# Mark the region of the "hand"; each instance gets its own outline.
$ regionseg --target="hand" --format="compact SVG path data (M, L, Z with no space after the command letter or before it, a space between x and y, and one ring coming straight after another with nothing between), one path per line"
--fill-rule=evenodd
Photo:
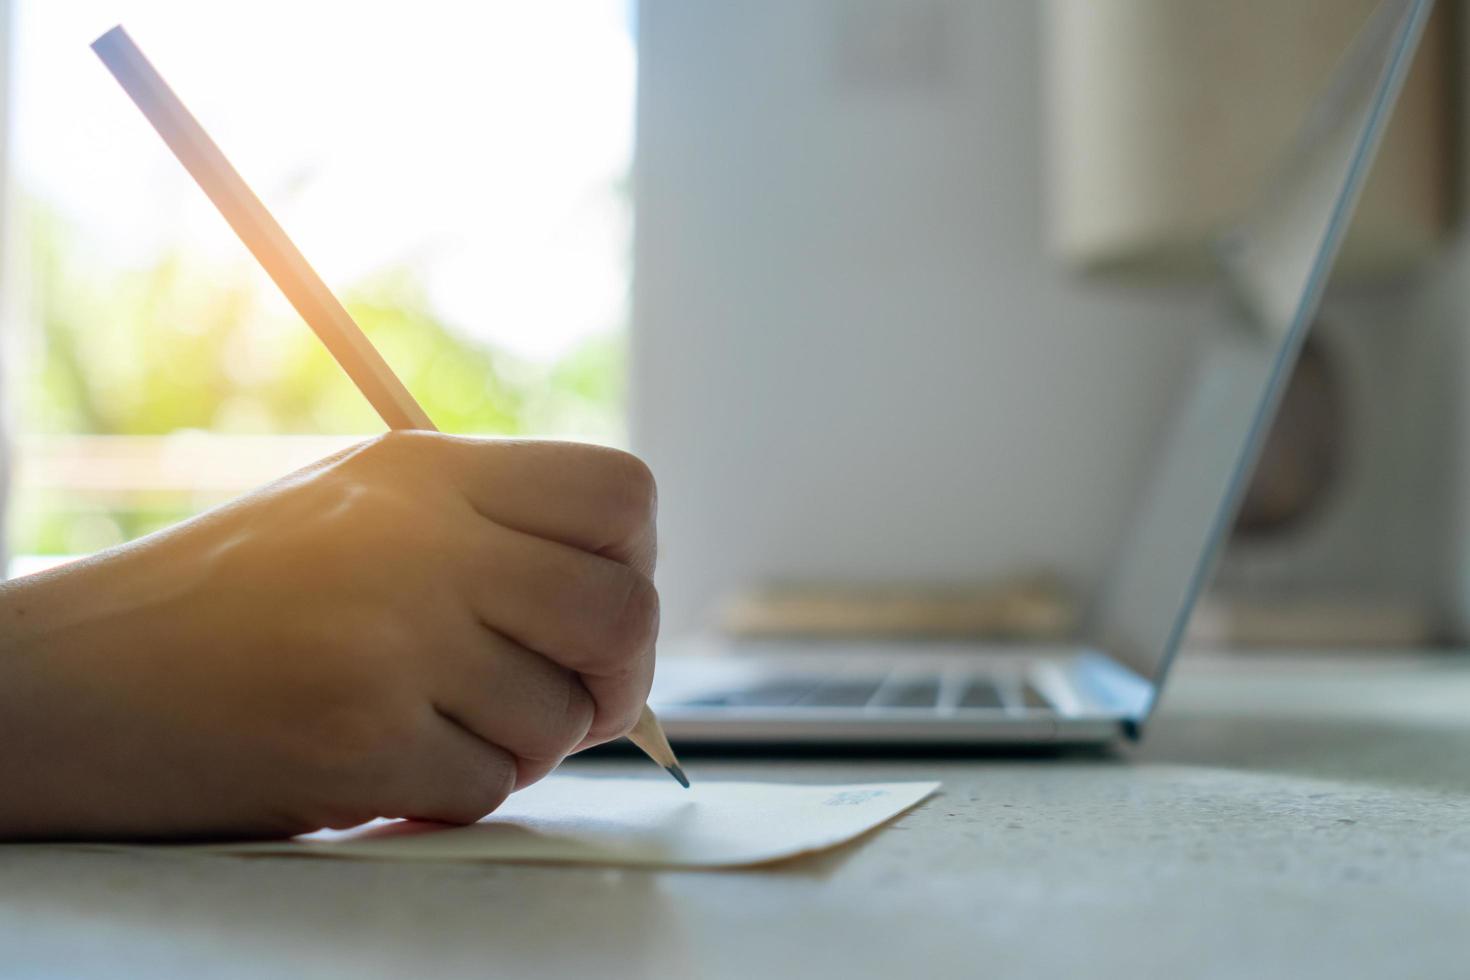
M577 444L472 440L429 433L389 433L162 533L0 588L0 837L283 836L325 827L345 828L382 815L468 823L495 809L508 794L541 778L573 750L620 736L634 725L651 683L657 622L653 480L644 464L622 452Z

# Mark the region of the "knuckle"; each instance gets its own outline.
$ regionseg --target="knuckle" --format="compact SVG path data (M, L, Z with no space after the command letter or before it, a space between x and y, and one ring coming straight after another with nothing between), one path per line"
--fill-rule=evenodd
M622 576L621 594L614 610L611 631L615 668L624 668L653 646L659 629L660 611L659 596L651 578L629 569Z
M533 732L526 733L516 746L515 754L524 765L538 770L548 770L562 760L586 735L593 725L597 710L596 703L577 675L567 670L564 680L559 684L559 700L554 704L548 697L543 717L549 720Z
M622 737L628 734L636 725L641 713L641 698L638 702L630 704L625 710L621 712L613 719L612 733L614 737Z
M338 471L348 482L361 486L387 488L407 483L424 483L422 477L438 469L436 457L444 451L447 441L440 433L414 430L390 430L362 443L345 457Z
M656 480L649 466L637 456L618 450L606 450L610 489L619 509L621 517L629 524L642 527L653 524L656 515L658 494Z
M641 714L642 699L627 699L619 698L615 704L605 707L600 713L595 723L589 730L589 735L599 741L610 741L628 734L635 726Z
M430 447L439 441L436 433L406 429L390 429L363 444L361 455L367 458L387 460L401 460L430 450Z
M652 678L652 656L647 656L633 665L626 671L615 675L589 678L588 683L597 704L596 716L585 738L595 742L607 741L625 735L637 724L646 701Z
M518 761L518 775L514 789L518 791L532 785L551 773L559 762L533 761L523 759Z
M453 821L467 824L475 822L498 809L517 787L519 780L519 768L515 759L504 752L494 751L487 754L485 762L480 771L467 781L466 794L461 806L461 811Z
M566 686L567 698L563 716L566 738L556 755L563 756L582 739L591 728L596 716L596 704L590 693L577 677L571 675Z

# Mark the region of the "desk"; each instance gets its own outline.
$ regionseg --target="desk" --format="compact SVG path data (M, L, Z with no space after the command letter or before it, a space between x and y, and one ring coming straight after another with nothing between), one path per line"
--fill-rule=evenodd
M431 865L32 850L0 851L0 973L5 976L290 977L949 977L1448 977L1470 973L1470 661L1462 658L1231 660L1189 654L1145 743L1108 758L753 763L692 760L694 778L750 777L818 781L942 778L944 794L853 846L764 871L677 873L519 866ZM583 765L602 772L640 765L619 761Z

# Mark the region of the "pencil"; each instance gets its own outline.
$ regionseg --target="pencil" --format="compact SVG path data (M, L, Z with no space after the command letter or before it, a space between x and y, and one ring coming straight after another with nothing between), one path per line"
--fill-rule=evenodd
M437 431L435 425L267 209L125 31L119 24L95 40L91 47L275 283L390 428ZM653 712L646 705L628 738L686 788L690 785Z

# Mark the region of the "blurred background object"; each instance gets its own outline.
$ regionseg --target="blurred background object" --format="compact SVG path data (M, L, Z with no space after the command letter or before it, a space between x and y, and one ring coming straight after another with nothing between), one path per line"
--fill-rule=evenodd
M1211 241L1224 223L1246 206L1301 124L1303 113L1376 5L1376 0L1241 0L1225 4L1171 0L1046 0L1043 31L1049 232L1053 248L1064 261L1083 269L1156 274L1212 272ZM1434 254L1449 219L1451 130L1443 11L1439 13L1416 57L1339 262L1338 277L1385 278L1410 271Z
M1371 0L994 0L763 0L737 5L701 0L392 5L263 0L233 16L181 0L0 0L8 35L4 313L7 409L17 457L10 541L17 571L95 550L166 525L379 428L376 420L91 57L86 44L120 18L154 56L436 419L457 432L555 435L628 445L648 458L661 480L662 591L668 637L723 627L745 634L797 629L1051 637L1078 618L1105 579L1199 329L1229 301L1209 273L1209 235L1247 199L1372 5ZM1216 583L1195 624L1197 642L1390 645L1462 640L1470 631L1466 375L1470 250L1458 216L1468 32L1459 4L1442 2ZM246 87L248 50L275 51L268 80Z
M1047 569L1087 603L1103 580L1198 329L1229 300L1208 273L1209 236L1250 197L1373 4L1322 0L1228 4L1166 0L970 4L940 0L721 4L651 0L641 5L631 440L661 474L665 622L673 635L712 625L725 598L768 583L999 582L1023 569ZM1466 297L1457 219L1460 62L1467 47L1457 10L1439 13L1352 235L1347 273L1333 282L1310 354L1296 380L1197 636L1400 645L1463 635L1458 462L1465 429L1454 393L1463 374ZM1357 629L1310 630L1272 614L1299 607L1326 624L1333 609L1352 609Z
M724 635L742 638L829 639L837 638L951 640L1063 641L1071 636L1077 623L1076 603L1061 584L1045 576L1025 576L1002 582L929 584L921 583L876 583L863 587L811 583L777 584L735 595L725 603L717 626Z
M1053 247L1064 262L1096 276L1209 276L1214 238L1251 196L1297 132L1304 109L1375 5L1374 0L1303 0L1214 4L1127 0L1102 3L1049 0L1044 28L1047 93L1050 234ZM1421 378L1394 377L1381 349L1364 362L1360 349L1366 341L1411 351L1422 326L1361 317L1346 303L1351 325L1320 321L1298 365L1237 523L1234 545L1194 631L1200 641L1241 644L1407 645L1431 642L1441 630L1434 600L1386 580L1361 585L1343 580L1353 564L1376 560L1395 545L1379 534L1390 505L1372 484L1402 463L1401 453L1382 444L1364 421L1389 401L1419 397ZM1452 217L1454 122L1448 46L1451 14L1440 9L1415 60L1335 275L1339 294L1350 283L1377 294L1405 296L1424 267L1436 257Z

